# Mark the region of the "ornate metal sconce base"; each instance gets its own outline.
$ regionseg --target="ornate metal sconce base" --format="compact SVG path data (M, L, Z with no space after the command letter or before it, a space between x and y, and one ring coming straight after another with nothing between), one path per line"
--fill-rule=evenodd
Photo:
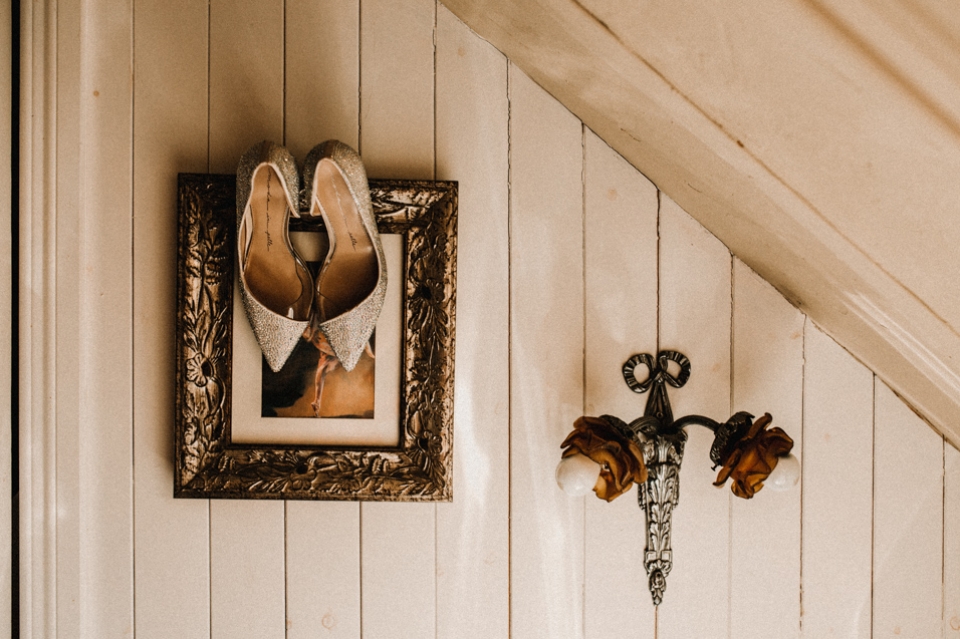
M566 449L558 471L558 484L572 495L582 495L592 486L598 497L609 501L624 493L634 481L638 483L638 500L646 518L646 543L644 561L653 602L656 606L662 602L666 587L666 579L673 566L671 539L673 512L679 502L679 473L687 439L686 426L697 424L709 428L715 435L710 455L715 467L723 466L714 485L721 486L730 478L735 496L750 499L777 466L779 459L788 455L794 442L781 428L766 429L773 418L767 413L755 421L749 413L739 411L722 424L701 415L690 415L674 420L666 387L682 388L689 379L691 370L689 358L676 351L661 351L655 360L650 354L633 355L623 366L622 373L627 386L636 393L649 392L644 415L628 424L614 416L582 417L576 421L574 430L561 445ZM789 471L785 471L772 485L785 488ZM647 368L647 376L637 379L635 369L641 364ZM587 467L577 460L585 454ZM592 473L590 463L601 476ZM676 373L669 371L672 362ZM798 468L795 458L791 466Z
M645 440L642 448L648 471L648 481L638 487L638 504L646 512L647 530L646 551L644 557L644 564L649 580L649 587L655 606L661 603L666 586L666 577L672 569L671 524L672 513L678 502L679 494L679 472L687 436L683 429L675 433L657 435L654 422L646 422L648 432L643 433Z
M666 586L666 578L672 568L671 526L672 514L679 497L679 475L687 434L682 428L673 428L674 422L666 388L667 384L680 389L690 377L690 360L676 351L661 351L655 361L649 354L634 355L623 365L623 376L629 388L638 394L651 390L644 416L629 424L630 432L640 443L648 473L648 480L638 487L638 503L646 513L647 533L644 565L648 575L650 592L655 606L661 603ZM635 371L637 364L644 364L648 370L648 377L642 381L636 380ZM668 367L671 360L680 366L679 374L674 376L669 373Z

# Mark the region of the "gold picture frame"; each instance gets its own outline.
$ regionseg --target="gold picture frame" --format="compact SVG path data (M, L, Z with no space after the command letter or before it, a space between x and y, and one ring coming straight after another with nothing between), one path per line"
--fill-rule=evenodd
M438 181L370 181L372 203L381 233L402 234L404 246L402 282L402 329L399 446L389 447L240 444L231 442L233 306L236 234L235 175L182 174L178 176L178 245L176 395L174 497L187 498L300 499L406 501L448 501L452 499L453 423L457 228L457 183Z

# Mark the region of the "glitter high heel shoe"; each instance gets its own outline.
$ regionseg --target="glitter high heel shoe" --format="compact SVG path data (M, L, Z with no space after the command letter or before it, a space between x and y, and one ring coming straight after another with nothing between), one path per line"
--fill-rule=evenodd
M300 217L294 196L299 194L297 163L286 149L264 140L243 153L237 172L238 254L240 291L244 308L257 340L270 368L275 372L281 369L308 325L313 305L313 283L311 275L291 245L288 228L289 215Z
M317 277L315 300L319 321L319 327L345 370L352 370L361 356L376 325L386 292L387 275L384 254L372 208L366 174L359 155L347 145L331 140L315 147L308 155L304 168L304 184L309 190L309 209L312 215L322 215L329 238L329 251Z

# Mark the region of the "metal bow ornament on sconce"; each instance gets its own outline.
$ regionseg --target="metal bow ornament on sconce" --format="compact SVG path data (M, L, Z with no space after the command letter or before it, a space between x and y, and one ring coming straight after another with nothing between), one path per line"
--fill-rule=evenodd
M557 471L557 481L564 490L573 495L582 495L592 490L601 498L609 501L624 493L634 483L638 483L638 501L646 516L646 543L644 562L653 603L660 605L666 588L666 578L672 569L671 518L679 497L679 473L687 437L685 427L696 424L710 429L716 435L709 455L715 466L722 467L714 486L721 486L729 479L733 480L732 490L736 496L749 499L766 484L776 488L789 488L799 479L799 463L790 453L794 441L780 428L767 428L773 419L767 413L755 421L751 413L739 412L723 423L696 414L674 420L666 387L682 388L692 373L689 359L677 351L661 351L655 360L650 354L633 355L623 366L622 373L627 386L636 393L649 393L644 414L628 424L615 416L582 417L575 422L575 430L563 441L564 454ZM639 381L635 373L641 363L647 370L647 377ZM670 362L677 364L679 372L671 374Z

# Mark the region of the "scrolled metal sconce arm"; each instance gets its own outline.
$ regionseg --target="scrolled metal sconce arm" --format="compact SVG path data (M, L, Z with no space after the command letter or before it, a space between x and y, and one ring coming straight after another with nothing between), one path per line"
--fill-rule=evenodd
M636 393L649 392L644 414L628 424L616 417L582 418L575 424L576 429L562 444L567 448L557 472L558 483L571 494L584 494L592 487L599 496L610 501L627 489L631 479L638 484L638 501L646 516L646 541L644 564L654 605L661 603L673 562L671 542L672 514L679 497L679 472L687 439L686 426L700 425L712 431L716 437L709 453L715 467L723 466L716 485L722 485L728 477L734 480L733 492L740 497L751 498L778 465L798 471L796 462L777 464L792 449L793 441L779 428L764 430L771 420L769 413L756 420L747 412L738 412L723 424L702 415L690 415L674 420L666 387L682 388L692 373L689 359L678 351L662 351L654 358L648 354L635 354L623 365L622 372L627 386ZM647 376L640 381L634 373L641 363L647 370ZM792 485L797 479L788 475L777 483ZM671 361L679 366L679 372L673 375L669 369ZM597 463L592 466L583 456Z

